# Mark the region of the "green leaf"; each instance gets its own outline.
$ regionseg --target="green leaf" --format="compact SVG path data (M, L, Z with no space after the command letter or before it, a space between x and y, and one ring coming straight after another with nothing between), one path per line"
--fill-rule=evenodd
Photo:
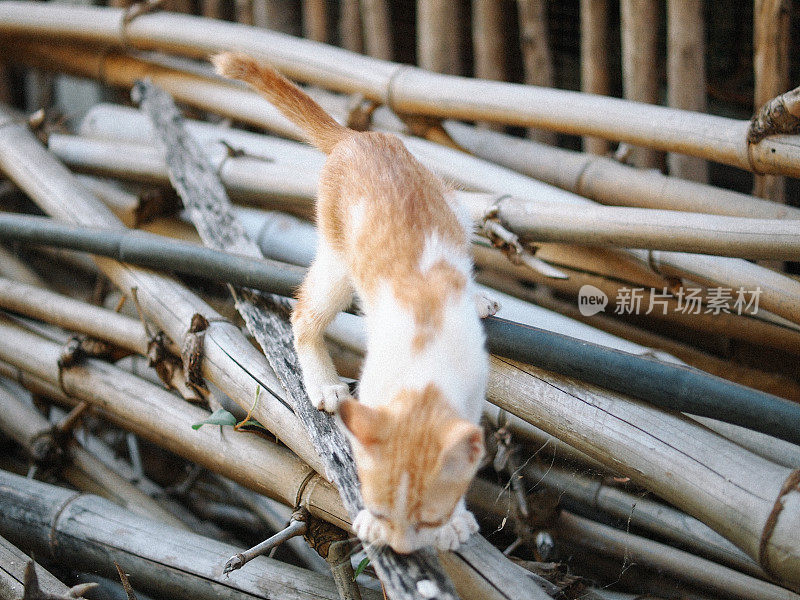
M233 414L232 414L223 408L220 408L213 413L206 419L192 425L193 430L197 430L204 425L225 425L232 426L236 424L236 420Z
M360 562L354 572L353 580L355 580L364 570L368 565L370 561L369 557L364 557Z

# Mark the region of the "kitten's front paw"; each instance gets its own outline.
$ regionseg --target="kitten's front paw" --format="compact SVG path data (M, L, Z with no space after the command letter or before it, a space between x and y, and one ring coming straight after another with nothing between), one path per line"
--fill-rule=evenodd
M336 413L341 402L346 399L351 397L348 386L344 384L335 384L331 385L323 386L322 391L322 402L320 406L315 406L319 409L323 409L330 413Z
M484 295L481 293L476 293L474 297L475 304L478 314L481 319L486 318L495 314L499 311L500 305L497 301Z
M357 537L364 542L369 543L376 543L385 542L385 534L382 523L376 518L366 509L362 509L357 515L353 522L353 530Z
M456 512L451 519L436 532L435 546L438 550L447 551L452 551L457 550L461 543L466 542L472 534L478 531L479 527L472 513L465 509L461 509Z

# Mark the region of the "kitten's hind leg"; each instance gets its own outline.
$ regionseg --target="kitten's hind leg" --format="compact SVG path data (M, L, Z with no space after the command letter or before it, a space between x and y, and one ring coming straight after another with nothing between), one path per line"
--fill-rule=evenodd
M292 315L295 345L302 370L304 385L312 403L316 408L335 412L341 400L350 396L348 388L339 378L324 342L324 332L337 313L347 307L352 300L353 290L346 268L342 260L323 242L297 295L298 301Z

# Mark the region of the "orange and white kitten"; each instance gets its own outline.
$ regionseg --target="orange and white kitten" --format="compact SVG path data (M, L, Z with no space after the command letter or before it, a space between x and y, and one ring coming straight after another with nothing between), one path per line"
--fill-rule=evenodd
M329 155L320 175L316 221L321 235L316 257L301 288L292 321L305 388L315 407L338 412L350 435L366 508L354 519L354 532L367 543L386 544L402 554L430 544L444 550L455 549L479 528L462 499L484 453L483 431L478 425L484 401L489 366L480 319L496 310L497 304L475 293L469 249L470 222L441 180L421 165L394 134L357 132L340 125L311 98L272 69L241 53L224 53L212 59L219 73L251 84L304 132L315 146ZM367 348L357 402L349 398L348 388L342 383L324 346L323 333L335 315L350 304L356 291L366 318Z

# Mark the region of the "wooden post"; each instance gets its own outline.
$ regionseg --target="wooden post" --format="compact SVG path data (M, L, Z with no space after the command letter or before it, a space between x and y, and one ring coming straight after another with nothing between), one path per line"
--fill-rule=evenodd
M754 107L756 111L772 98L781 94L789 89L789 53L791 0L754 0L754 27L753 32L755 89L754 94ZM754 178L754 195L780 202L785 202L785 179L778 176L756 176Z
M368 55L385 60L392 60L393 56L392 33L389 8L386 0L361 0L360 5L363 27L365 50Z
M235 5L235 20L240 23L250 25L254 25L254 15L253 11L254 7L254 0L236 0Z
M668 34L667 57L667 83L668 105L672 107L703 112L706 110L705 35L703 7L703 0L668 0L667 5L667 22ZM670 175L705 183L708 181L708 163L704 160L675 153L670 153L667 158Z
M504 23L503 4L502 0L472 0L472 30L474 65L474 75L479 78L504 81L506 77L504 36Z
M457 75L461 73L461 51L459 22L460 16L458 3L451 0L417 0L417 61L419 66L425 69L441 73Z
M620 0L621 18L623 94L626 99L658 105L658 69L657 40L659 21L659 3L655 0ZM660 165L659 154L651 149L641 148L633 148L632 161L637 167L656 168Z
M609 95L608 35L609 23L609 13L608 0L580 0L580 16L581 38L580 46L581 78L581 91L588 93L603 95ZM583 149L587 152L603 155L609 152L610 147L609 142L601 138L587 136L583 137Z
M520 33L520 40L524 71L524 82L529 85L533 85L545 87L553 87L554 83L553 61L549 45L547 10L547 2L543 0L518 0L518 13ZM555 133L546 130L534 129L528 129L528 138L542 143L555 144L557 137Z
M359 0L341 0L340 4L339 27L339 33L340 45L344 48L351 51L359 53L363 52L363 42L362 27Z
M328 42L328 2L325 0L303 0L302 7L302 29L304 37L316 41L326 43Z

